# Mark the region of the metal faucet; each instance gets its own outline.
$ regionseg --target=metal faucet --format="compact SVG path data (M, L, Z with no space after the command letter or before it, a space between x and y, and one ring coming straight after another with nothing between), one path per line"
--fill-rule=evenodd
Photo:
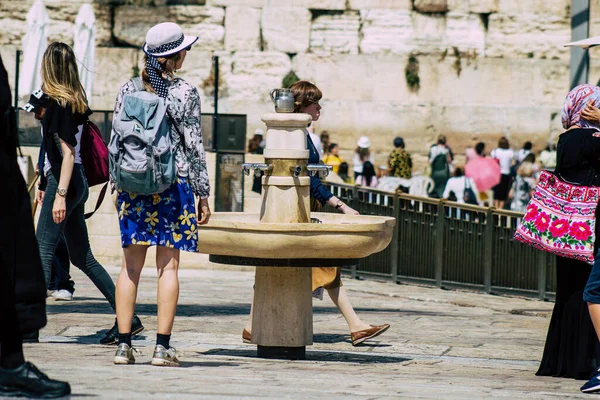
M242 164L242 169L245 175L249 175L250 171L250 170L254 170L254 176L256 177L260 177L261 175L261 171L265 171L266 172L272 170L272 166L265 163L246 163Z
M290 166L290 172L291 172L293 177L297 179L300 175L302 171L302 167L300 165Z
M323 178L327 176L332 169L332 166L328 165L320 164L308 164L306 168L309 173L310 176L314 176L318 172L320 178Z

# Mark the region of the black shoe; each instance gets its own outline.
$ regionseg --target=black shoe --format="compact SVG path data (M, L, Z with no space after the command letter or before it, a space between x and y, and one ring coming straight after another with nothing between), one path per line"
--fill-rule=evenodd
M22 342L25 343L38 343L39 341L39 331L33 331L35 332L27 333L22 335Z
M71 393L70 385L66 382L51 379L30 362L26 362L16 369L6 369L0 368L0 396L19 396L39 398L54 398L66 396Z
M115 324L100 341L100 344L108 345L117 344L118 342L118 326L115 318ZM137 334L144 330L144 328L139 318L135 314L132 320L132 336Z

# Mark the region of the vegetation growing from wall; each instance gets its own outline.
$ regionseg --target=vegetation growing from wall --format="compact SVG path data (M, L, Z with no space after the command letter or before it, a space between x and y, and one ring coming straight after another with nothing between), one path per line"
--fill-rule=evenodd
M405 78L409 89L413 92L417 92L420 88L419 65L419 61L415 55L410 55L407 64L405 68Z
M301 80L292 69L283 79L282 82L282 86L283 88L287 88L291 87L291 85Z

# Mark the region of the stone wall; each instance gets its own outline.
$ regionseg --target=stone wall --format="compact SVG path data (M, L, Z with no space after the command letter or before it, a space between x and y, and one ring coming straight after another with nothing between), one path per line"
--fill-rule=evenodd
M161 21L176 21L186 32L200 37L179 73L200 89L203 99L203 111L212 112L211 56L219 55L221 76L219 108L221 112L248 114L248 136L261 126L260 115L273 109L267 91L282 85L282 79L292 70L301 78L313 81L324 91L322 117L315 127L317 132L327 130L334 141L341 144L345 158L349 159L358 137L367 134L372 141L377 163L383 163L395 135L403 136L409 149L421 161L438 134L446 134L450 144L458 154L476 141L484 140L491 148L501 135L507 135L515 148L527 140L533 140L538 151L560 131L559 110L568 88L569 50L561 46L570 40L570 0L100 0L93 2L97 20L97 46L96 78L92 100L95 109L111 109L119 87L139 69L143 57L139 49L148 28ZM14 54L26 30L25 15L34 0L2 0L0 4L0 52L14 78ZM72 43L71 34L79 5L90 0L45 0L52 21L50 39ZM592 33L599 34L598 0L592 0ZM419 79L418 87L407 83L406 68L409 63L419 71L410 77ZM600 71L593 67L591 77L597 80Z

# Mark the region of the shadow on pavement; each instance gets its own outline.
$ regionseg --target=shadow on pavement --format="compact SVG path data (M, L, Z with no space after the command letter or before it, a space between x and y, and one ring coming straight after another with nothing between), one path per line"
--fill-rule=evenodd
M412 360L408 358L393 357L382 355L376 355L372 353L364 354L337 352L329 352L321 351L317 352L308 350L306 352L306 361L340 362L363 364L382 363L400 363ZM209 355L251 358L257 358L255 349L244 350L236 349L215 348L198 354Z
M250 311L250 304L246 303L210 304L206 305L198 304L180 304L177 305L177 316L209 316L232 315L249 315ZM49 302L46 306L47 313L74 313L97 314L109 314L114 315L114 311L110 307L106 301L95 298L79 298L75 301L69 302ZM438 312L419 311L406 309L394 308L377 308L355 307L356 313L399 313L410 316L424 315L437 316L452 315ZM141 316L148 315L156 316L157 310L156 304L136 304L136 314ZM329 307L317 306L313 308L313 314L318 315L339 314L340 312L336 307L332 306ZM87 301L79 301L83 299Z

